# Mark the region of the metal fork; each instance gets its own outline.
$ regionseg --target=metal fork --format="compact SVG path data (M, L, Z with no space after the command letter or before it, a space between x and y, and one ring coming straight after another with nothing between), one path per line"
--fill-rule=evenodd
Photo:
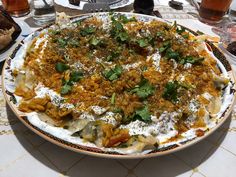
M83 12L88 13L101 12L105 12L110 11L110 9L109 4L105 3L87 3L85 4L84 4L83 8Z
M96 0L88 0L89 3L96 3Z

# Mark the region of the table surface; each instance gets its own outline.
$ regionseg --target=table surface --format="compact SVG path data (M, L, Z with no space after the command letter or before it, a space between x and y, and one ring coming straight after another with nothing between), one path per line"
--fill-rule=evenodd
M43 139L24 126L17 118L6 103L1 92L0 93L0 158L0 177L60 177L64 176L81 177L154 177L172 177L176 176L185 177L200 177L204 176L211 177L232 177L236 176L236 116L234 111L223 125L207 138L200 142L188 148L172 154L148 159L125 160L105 159L88 156L70 151L57 146ZM182 11L176 11L164 6L157 6L156 8L160 11L164 18L172 21L177 19L177 22L181 24L196 30L200 30L210 35L215 35L211 31L211 27L201 23L194 17L185 12L192 10L192 8ZM82 13L77 10L73 10L56 5L57 12L65 12L69 15L74 15ZM30 16L22 18L34 29ZM128 11L132 10L132 4L131 6L120 9L118 11Z

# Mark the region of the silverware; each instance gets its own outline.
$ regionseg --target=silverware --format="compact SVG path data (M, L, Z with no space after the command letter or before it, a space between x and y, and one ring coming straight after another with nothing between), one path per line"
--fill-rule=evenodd
M89 3L96 3L96 0L88 0Z
M190 0L190 2L198 11L200 7L197 1L195 0Z
M155 10L151 13L155 16L161 18L163 18L159 11L157 10Z
M123 0L86 0L90 3L106 3L110 5L118 3L122 1Z
M85 13L101 12L105 12L110 11L110 9L109 4L105 3L86 3L85 5L84 3L83 10ZM93 0L89 0L91 1Z

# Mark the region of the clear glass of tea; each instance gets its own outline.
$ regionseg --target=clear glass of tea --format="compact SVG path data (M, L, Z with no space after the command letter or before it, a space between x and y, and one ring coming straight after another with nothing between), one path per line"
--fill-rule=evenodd
M10 14L15 17L20 17L26 15L30 12L30 7L28 1L29 0L2 0L2 4L4 9Z
M205 23L211 24L215 24L221 22L224 16L228 10L232 1L233 0L202 0L200 5L199 14L199 20Z
M48 24L54 22L56 18L56 13L54 5L54 0L33 0L33 7L32 11L33 17L35 24L40 25L38 26L43 26Z

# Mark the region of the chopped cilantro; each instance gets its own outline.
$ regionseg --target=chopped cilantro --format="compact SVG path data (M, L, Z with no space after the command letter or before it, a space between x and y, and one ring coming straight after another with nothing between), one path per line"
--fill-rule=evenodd
M96 28L92 26L89 26L87 27L83 29L82 28L80 32L81 36L85 37L85 36L93 34L96 30Z
M170 48L166 50L165 58L166 57L168 59L175 59L177 62L180 55L178 52L174 51Z
M70 91L71 93L72 87L72 86L66 84L62 86L60 93L63 95L68 94Z
M112 111L114 113L122 113L124 111L120 108L115 107Z
M151 115L149 111L148 106L145 106L145 107L138 109L135 111L134 119L138 119L145 122L150 122L151 120Z
M90 44L94 46L100 45L98 44L102 41L100 40L95 37L93 37L92 39L91 37Z
M106 61L112 61L116 58L120 56L120 51L111 51L111 54L107 56Z
M182 34L182 36L183 38L188 39L189 37L189 33L185 33L187 34Z
M59 46L60 47L64 48L67 44L67 40L60 38L59 38L56 40Z
M147 79L143 79L138 86L131 90L131 93L135 93L142 99L144 99L151 95L155 92L155 87L150 84Z
M128 17L124 15L120 15L118 19L123 23L125 24L129 22L133 22L131 21L136 22L137 21L135 17L129 18Z
M123 25L119 22L115 20L113 22L112 20L113 27L116 31L120 31L123 30Z
M57 63L56 63L55 67L56 71L61 73L64 72L64 71L69 69L69 66L63 63L59 62Z
M61 88L61 94L65 95L66 94L70 93L71 89L72 91L72 87L74 83L74 82L78 82L81 78L82 80L83 75L82 71L72 71L70 75L70 77L69 81L66 81L63 77L62 81L62 85L63 85Z
M178 100L178 91L179 85L177 81L173 81L175 82L168 82L165 86L164 90L163 95L162 95L164 99L171 101L172 103L176 103Z
M75 22L77 26L80 26L82 23L82 21L80 20Z
M73 71L70 76L70 81L77 82L81 79L82 79L83 75L83 72L81 71Z
M127 32L123 31L124 32L119 32L116 37L117 40L123 42L128 40L129 38L129 36Z
M49 34L56 35L62 34L61 33L61 31L59 30L51 30L50 29Z
M123 27L122 23L115 19L113 15L111 18L112 22L112 27L110 32L113 37L119 42L123 42L128 41L129 37L128 33L127 33Z
M69 40L67 44L73 47L78 47L79 45L79 41L75 39L70 39L72 40Z
M162 53L167 50L167 49L171 47L171 43L168 39L168 41L165 41L162 46L162 47L159 48L159 52Z
M164 35L164 32L163 31L159 31L156 33L156 37L160 37Z
M118 79L121 75L122 73L122 67L120 65L116 65L115 68L109 70L105 70L103 73L103 76L107 79L111 81Z
M138 39L137 42L141 48L147 47L149 43L148 44L148 40L144 38L140 39Z
M180 60L180 64L184 64L188 63L195 64L199 64L205 59L201 57L202 58L190 56L186 56L188 57L183 58Z

